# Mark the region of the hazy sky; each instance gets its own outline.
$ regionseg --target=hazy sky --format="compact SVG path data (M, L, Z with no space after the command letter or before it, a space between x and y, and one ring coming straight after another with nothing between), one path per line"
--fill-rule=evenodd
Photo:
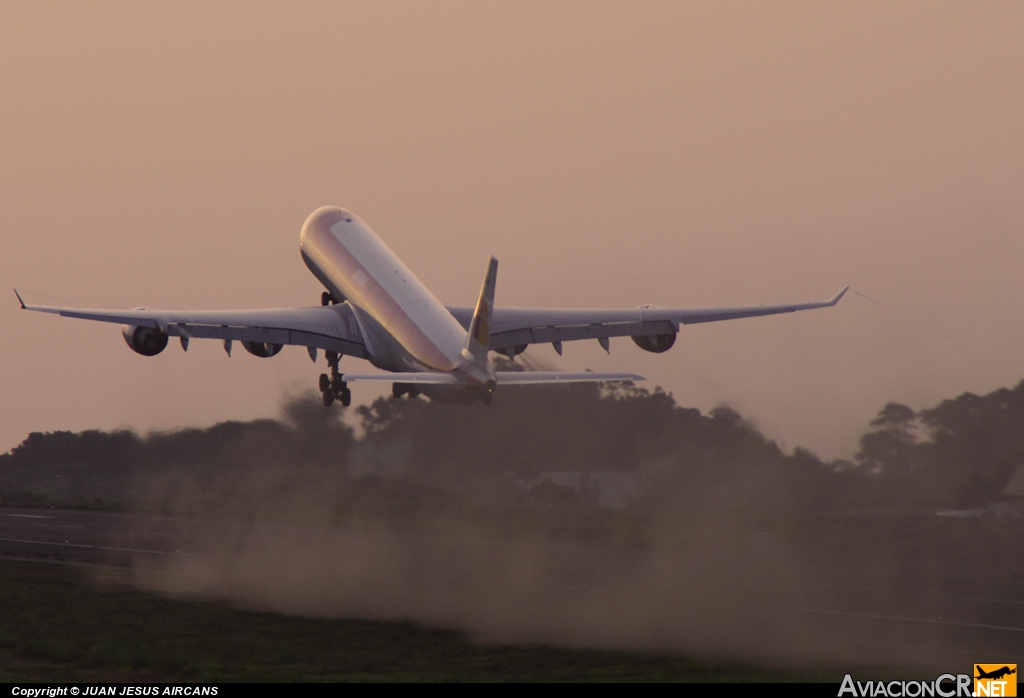
M0 286L29 290L34 301L90 306L207 309L312 305L322 289L298 256L298 231L307 214L323 204L343 205L357 212L445 303L473 304L490 252L499 257L498 305L610 307L754 304L822 299L849 283L854 290L835 309L685 328L670 353L649 355L625 339L612 340L610 357L594 342L566 344L564 358L545 345L528 353L558 369L640 371L688 406L731 404L787 448L803 444L825 457L850 456L867 421L890 399L921 409L947 397L1017 384L1024 374L1024 3L1006 3L479 3L47 3L0 2ZM147 359L127 349L116 326L26 313L8 290L0 305L0 451L34 431L125 426L143 430L276 415L283 395L315 387L319 371L299 347L266 361L206 340ZM354 401L370 400L377 389L356 385ZM348 357L342 370L365 370L367 364Z

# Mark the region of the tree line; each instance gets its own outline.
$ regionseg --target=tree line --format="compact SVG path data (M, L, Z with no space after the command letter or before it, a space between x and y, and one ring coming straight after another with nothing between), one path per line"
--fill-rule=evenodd
M516 482L550 471L628 471L638 473L643 484L633 507L693 507L711 500L751 511L829 511L861 506L951 507L975 506L1006 497L1004 490L1024 458L1024 381L983 396L966 393L919 412L897 402L885 405L867 427L854 460L824 461L804 448L787 454L734 410L723 406L705 413L678 405L670 394L625 383L522 387L503 389L490 408L445 405L421 399L381 399L354 409L361 425L360 436L342 419L342 408L325 410L311 394L287 402L279 419L238 422L140 435L131 431L35 432L0 458L0 500L8 504L77 503L83 505L168 506L197 501L255 507L278 501L339 501L369 493L389 499L457 499L476 502L510 502L523 496ZM403 460L387 477L352 466L369 453ZM397 443L406 446L399 450L372 447Z

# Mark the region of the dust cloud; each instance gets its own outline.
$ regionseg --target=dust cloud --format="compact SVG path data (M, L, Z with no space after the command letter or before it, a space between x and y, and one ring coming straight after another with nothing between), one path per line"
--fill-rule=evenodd
M780 662L917 666L948 671L952 663L1013 656L1024 621L1024 470L1024 382L983 395L964 394L920 411L889 402L865 428L855 460L824 461L801 447L787 453L735 410L721 406L707 413L679 405L669 393L623 384L504 387L490 408L440 404L424 399L382 399L351 409L325 409L313 393L287 398L279 418L139 435L129 431L33 433L0 459L0 497L5 505L144 512L145 516L100 516L118 530L117 550L169 550L177 555L138 554L133 565L141 586L227 601L249 608L313 616L405 620L460 630L481 641L674 651L703 657Z
M898 507L847 494L853 463L822 463L805 451L785 454L727 407L706 415L677 406L669 395L625 386L506 391L490 410L385 398L359 409L365 434L361 439L310 396L291 400L276 427L289 443L287 449L245 449L230 439L213 450L218 463L226 451L247 453L246 467L227 479L194 478L189 490L178 477L171 496L166 480L134 485L138 492L163 490L161 505L166 511L193 515L189 553L156 570L139 570L140 584L164 591L228 600L244 607L300 615L409 621L461 630L480 641L687 652L690 656L776 662L898 662L932 666L959 646L994 648L1000 643L980 634L988 609L963 601L995 592L963 587L964 576L995 578L1002 573L995 550L1020 534L1016 520L942 518L916 504ZM638 484L621 507L602 507L585 484L614 471ZM579 475L580 488L563 484Z
M399 531L380 525L334 526L309 522L307 509L300 524L237 531L197 547L202 555L177 561L148 582L165 591L193 593L235 601L247 607L304 615L413 621L464 630L477 639L493 642L555 643L576 646L683 650L696 654L741 654L747 656L808 658L828 656L809 629L792 617L801 599L801 567L782 544L719 516L687 530L666 526L643 546L613 546L561 541L538 532L501 533L441 514L419 518L423 531Z

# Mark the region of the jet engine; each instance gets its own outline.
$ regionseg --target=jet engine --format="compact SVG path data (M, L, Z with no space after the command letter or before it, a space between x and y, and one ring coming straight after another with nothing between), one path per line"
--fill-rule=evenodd
M263 358L268 358L273 356L280 352L282 348L281 344L262 342L242 341L242 346L252 355Z
M146 356L155 356L164 350L168 343L168 335L157 328L126 325L122 325L122 334L129 347L137 353Z
M672 347L676 340L677 332L673 332L664 334L631 336L632 339L637 346L646 351L654 353L663 353Z

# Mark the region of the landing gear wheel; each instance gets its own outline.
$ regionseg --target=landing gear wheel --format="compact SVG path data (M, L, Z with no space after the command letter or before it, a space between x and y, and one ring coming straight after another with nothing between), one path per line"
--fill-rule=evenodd
M330 369L330 374L321 374L319 378L319 387L323 395L323 404L329 407L336 400L340 401L343 406L349 406L351 402L351 393L343 379L343 375L339 370L339 354L327 350L326 356Z
M399 399L406 393L406 389L404 385L400 383L393 383L392 390L392 397L395 399Z

